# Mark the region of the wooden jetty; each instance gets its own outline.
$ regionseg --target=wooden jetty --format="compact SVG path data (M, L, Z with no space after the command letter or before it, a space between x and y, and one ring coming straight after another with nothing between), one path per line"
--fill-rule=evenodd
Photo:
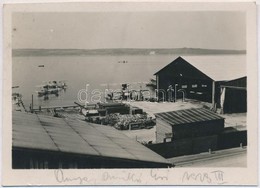
M56 109L54 110L58 109L62 109L75 108L80 107L77 105L66 105L64 106L51 106L43 107L39 106L39 108L34 108L33 111L36 112L44 110L52 110Z

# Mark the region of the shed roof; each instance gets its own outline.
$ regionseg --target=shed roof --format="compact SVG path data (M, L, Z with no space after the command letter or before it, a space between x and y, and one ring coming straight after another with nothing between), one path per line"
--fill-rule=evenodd
M206 56L186 56L184 57L179 57L177 58L169 64L164 67L157 72L156 71L155 75L159 73L169 67L170 64L173 64L179 61L185 62L190 64L194 67L199 70L210 78L215 81L226 81L246 76L246 62L245 57L241 56L237 56L240 57L244 57L239 59L233 56L227 56L223 57L219 56L210 57Z
M233 87L231 86L236 87L238 87L246 89L247 85L247 77L244 77L240 78L232 80L229 81L224 83L222 86L227 87Z
M84 122L85 121L57 118L48 116L32 114L20 112L13 112L13 147L29 149L53 151L87 155L103 157L119 158L122 159L166 164L170 164L167 160L136 141L129 138L115 129L111 127Z
M211 121L215 120L224 119L224 118L218 115L211 111L204 108L192 108L190 109L180 110L168 112L159 113L155 114L156 117L161 119L171 125L177 125L193 123L198 122L207 121Z

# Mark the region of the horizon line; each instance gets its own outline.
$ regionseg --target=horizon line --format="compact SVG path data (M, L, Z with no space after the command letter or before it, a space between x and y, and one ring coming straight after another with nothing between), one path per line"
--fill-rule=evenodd
M167 48L141 48L127 47L125 48L12 48L12 50L105 50L122 49L131 49L150 50L163 50L180 49L192 49L209 50L218 50L235 51L248 51L245 49L228 49L210 48L203 48L185 47Z

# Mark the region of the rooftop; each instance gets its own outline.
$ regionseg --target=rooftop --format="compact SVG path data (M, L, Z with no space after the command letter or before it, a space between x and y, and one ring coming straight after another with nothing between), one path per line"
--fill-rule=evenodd
M209 58L206 56L186 56L184 57L179 57L155 73L155 75L167 68L172 64L180 61L185 62L190 64L197 69L213 80L216 81L226 81L235 79L240 78L246 76L246 60L243 58L237 58L237 59L232 56L226 56L223 58Z
M159 113L155 114L156 117L161 119L170 124L171 125L177 125L191 123L205 121L209 121L214 120L225 119L211 111L204 108L192 108L190 109L180 110L168 112Z
M25 113L21 112L13 112L13 147L20 148L52 151L70 153L103 157L117 158L129 160L149 162L155 163L170 164L167 160L134 140L129 138L123 134L111 127L89 123L79 120L75 120L59 118L56 118L48 116Z

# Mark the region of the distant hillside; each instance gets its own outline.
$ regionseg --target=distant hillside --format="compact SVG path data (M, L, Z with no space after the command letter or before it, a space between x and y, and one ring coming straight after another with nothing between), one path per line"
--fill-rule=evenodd
M246 54L246 50L229 50L211 49L189 48L184 48L162 49L137 49L127 48L124 48L120 49L67 49L13 49L12 54L13 52L13 56L74 56L95 55L167 55L171 54L180 55L214 55L235 54Z

